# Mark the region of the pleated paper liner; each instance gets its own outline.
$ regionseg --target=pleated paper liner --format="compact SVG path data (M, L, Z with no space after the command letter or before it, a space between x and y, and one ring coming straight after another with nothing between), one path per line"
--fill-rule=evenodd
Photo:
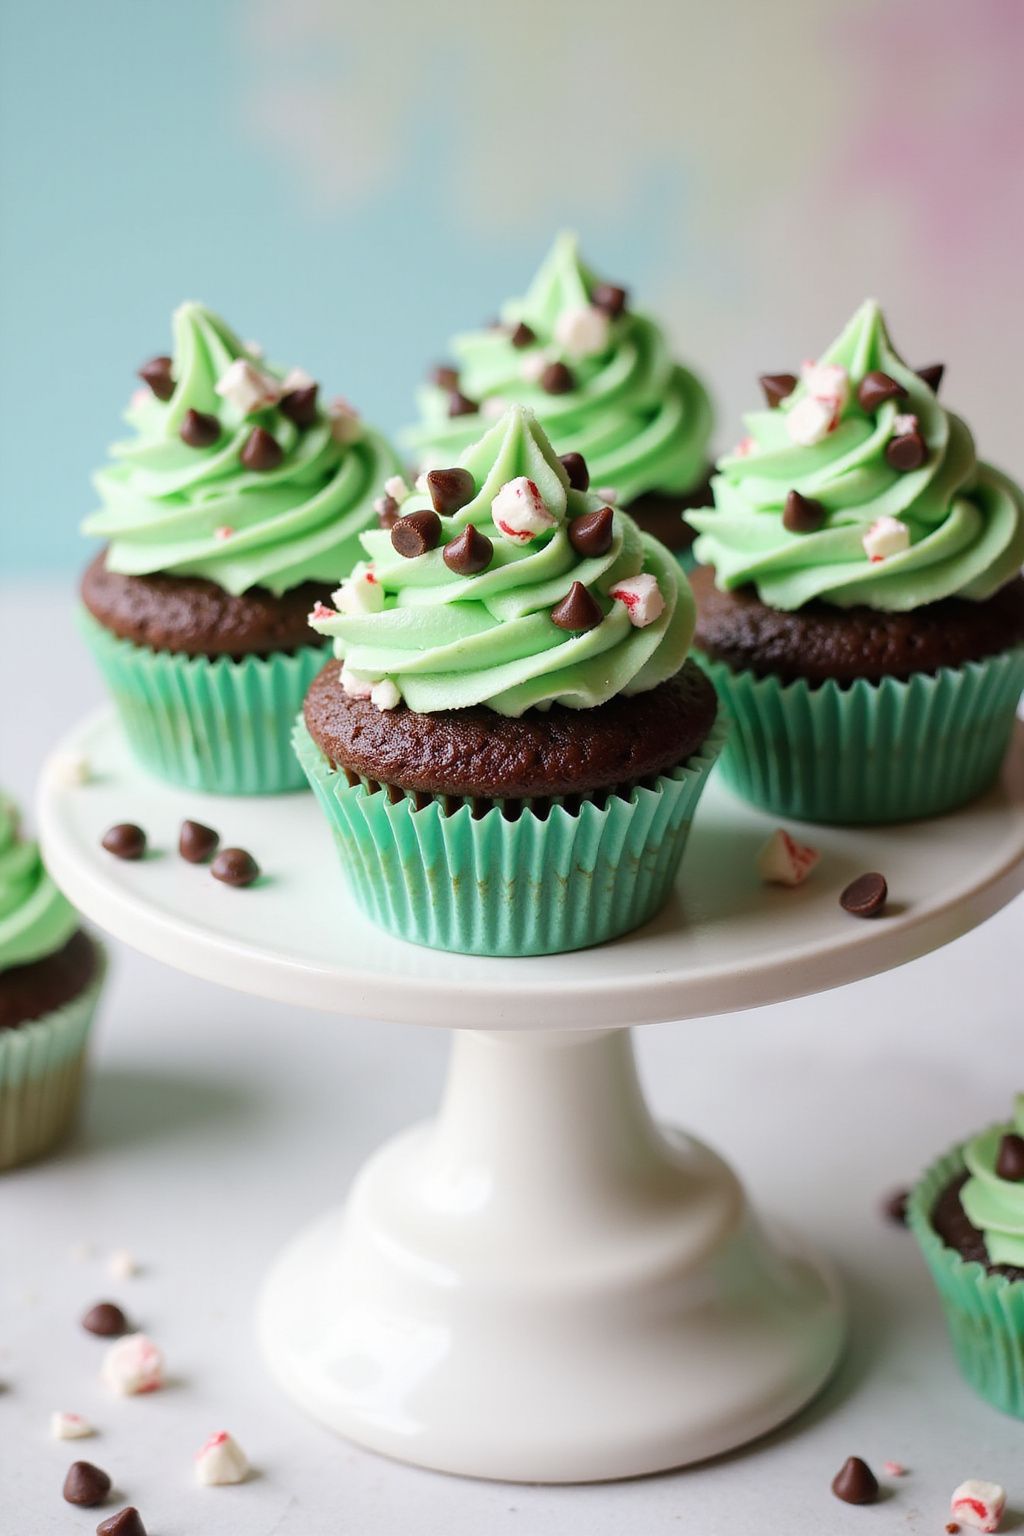
M963 1148L959 1147L932 1165L912 1192L908 1204L907 1221L919 1243L940 1297L954 1351L961 1374L982 1398L1005 1413L1024 1419L1024 1282L988 1272L980 1263L966 1261L957 1251L946 1246L931 1225L931 1213L941 1192L964 1171Z
M114 699L131 750L144 767L159 777L187 788L224 794L265 794L303 789L306 782L291 747L292 726L310 683L323 666L329 653L317 645L295 651L241 659L194 657L142 647L113 635L83 609L79 616L84 635Z
M889 677L877 683L860 680L843 687L832 681L813 687L801 679L788 683L738 670L698 653L697 659L710 677L733 724L719 771L730 787L747 800L778 815L812 822L887 823L937 815L969 802L992 785L1006 751L1024 683L1024 647L979 661L900 681Z
M100 945L92 938L97 954L97 971L86 989L66 1004L33 1021L0 1032L0 1171L41 1156L57 1144L70 1128L79 1104L90 1029L106 973L106 954Z
M601 801L545 802L543 816L524 801L512 820L499 803L476 815L473 804L410 797L350 782L327 762L299 718L294 737L296 753L332 829L345 874L359 904L368 917L398 937L432 948L479 955L524 956L570 951L609 940L647 921L665 902L677 872L697 803L725 738L718 723L700 750L684 766L655 779L653 788L636 787L626 797L610 793Z

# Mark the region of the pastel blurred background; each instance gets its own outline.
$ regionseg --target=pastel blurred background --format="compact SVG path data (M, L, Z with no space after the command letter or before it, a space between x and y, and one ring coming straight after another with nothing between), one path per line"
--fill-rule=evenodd
M85 559L75 528L92 503L89 476L115 435L138 361L167 347L169 312L182 297L201 297L281 360L300 362L388 429L409 420L414 386L452 331L485 320L504 297L522 292L555 229L577 227L590 262L668 324L682 356L706 375L720 406L719 446L736 439L738 411L754 402L757 372L788 368L824 347L866 292L879 296L910 362L947 361L944 398L973 424L984 455L1022 474L1021 296L1024 7L1015 0L669 0L520 0L514 5L306 0L3 0L0 4L0 424L4 494L0 523L0 572L69 571Z

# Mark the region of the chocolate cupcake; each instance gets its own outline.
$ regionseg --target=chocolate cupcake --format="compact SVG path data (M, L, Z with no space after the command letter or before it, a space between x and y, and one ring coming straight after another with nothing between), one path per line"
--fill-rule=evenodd
M940 1295L961 1372L982 1397L1001 1410L1024 1419L1024 1096L1017 1095L1013 1121L988 1128L934 1163L910 1195L906 1219L918 1240Z
M99 946L80 928L77 915L43 868L37 845L20 837L17 814L11 801L0 794L0 1170L46 1153L66 1133L77 1109L91 1023L102 984L105 961Z
M625 514L575 485L580 464L560 461L532 412L514 406L452 467L429 472L402 501L392 527L363 535L365 560L311 621L317 632L334 637L336 655L309 689L295 747L332 827L357 899L372 918L401 936L430 946L481 954L523 955L574 949L613 937L645 921L664 901L678 868L693 812L721 743L713 689L687 655L694 619L693 598L674 558Z
M801 375L763 375L767 408L745 417L747 436L717 465L713 508L694 514L697 559L710 568L694 575L698 604L696 644L736 726L723 759L723 774L741 794L780 815L829 822L885 822L937 814L967 802L989 787L1002 762L1024 681L1024 498L1016 485L977 458L971 433L935 396L942 369L911 370L894 350L877 303L867 302L819 363L805 363Z
M632 309L625 289L600 280L580 259L575 236L559 236L525 297L506 304L499 324L454 338L451 348L458 366L439 368L420 393L421 422L404 436L414 460L420 468L452 465L510 402L530 406L559 452L574 450L584 457L593 486L606 498L624 506L642 528L682 556L694 537L682 514L688 509L709 504L709 439L713 420L708 395L695 375L672 361L663 331L649 318Z
M82 585L84 631L114 696L130 743L142 762L160 776L193 788L229 793L259 793L299 788L303 782L289 748L289 730L307 687L322 663L321 643L306 625L306 614L352 567L359 555L359 535L374 519L379 487L399 467L390 446L342 401L320 402L318 384L301 369L284 370L267 363L206 308L189 302L174 314L174 357L154 357L139 370L143 382L125 416L136 435L112 448L112 462L95 477L102 508L85 520L84 531L109 541L86 570Z

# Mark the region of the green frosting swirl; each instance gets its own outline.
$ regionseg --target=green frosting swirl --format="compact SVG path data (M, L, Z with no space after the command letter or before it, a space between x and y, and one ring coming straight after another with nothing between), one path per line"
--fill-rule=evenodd
M404 434L404 441L418 464L428 467L450 466L480 436L503 403L521 403L534 410L559 453L574 449L585 456L593 485L614 487L619 501L626 504L647 491L683 494L704 480L713 417L707 393L693 374L672 361L664 335L650 318L627 309L610 323L606 345L595 355L577 359L558 342L555 334L560 315L588 305L598 279L580 260L575 235L561 234L541 267L526 297L504 305L501 326L455 337L451 345L459 368L459 390L482 409L462 416L449 417L449 392L431 383L419 391L421 422ZM564 394L548 394L530 375L544 359L566 362L576 386ZM520 321L535 331L536 343L520 350L509 339Z
M63 946L79 926L77 914L55 885L43 866L37 843L19 838L19 820L15 805L0 793L0 971L35 961L55 952Z
M113 462L94 477L103 507L84 520L83 531L109 540L108 568L122 574L170 573L208 578L235 595L257 585L279 594L308 580L333 582L345 575L359 555L358 536L373 519L373 500L385 478L400 469L394 452L380 434L351 418L350 441L340 441L322 404L312 425L303 430L276 407L247 414L217 393L216 386L232 363L246 358L279 382L287 371L255 359L225 323L200 304L186 302L174 314L173 393L165 403L147 389L137 391L125 415L136 436L112 447ZM284 453L280 466L267 472L245 469L239 454L255 425L270 431ZM197 448L184 444L178 433L189 409L218 417L222 435L212 446Z
M441 542L435 549L409 559L397 554L388 531L367 532L362 541L385 597L382 611L313 618L313 628L335 638L335 649L351 676L364 683L391 680L410 709L427 713L482 704L508 717L556 703L579 709L597 706L614 696L650 690L680 670L694 629L695 611L690 589L675 560L657 541L642 534L628 514L615 510L611 545L604 555L585 557L575 552L565 522L604 505L596 495L572 490L552 446L531 411L513 406L458 462L474 478L475 496L459 512L441 519ZM492 503L502 487L522 475L534 483L555 523L527 544L510 543L493 523ZM494 543L487 569L473 576L454 575L443 560L443 547L472 523ZM620 581L643 573L655 578L665 607L653 622L636 628L625 604L608 596ZM558 627L549 615L577 580L587 588L605 614L595 627L579 634ZM428 495L415 493L401 505L402 515L432 507Z
M1018 573L1024 558L1024 500L1018 486L976 458L974 442L963 420L941 407L934 393L894 351L878 304L867 301L820 361L846 369L851 390L834 429L812 447L794 443L786 426L791 413L808 392L804 382L778 407L746 415L747 451L722 457L713 484L715 508L687 514L700 535L694 548L698 561L715 566L718 585L727 590L752 582L764 603L789 611L817 598L842 607L863 604L881 610L903 612L953 595L983 601ZM914 415L928 452L920 467L905 473L892 467L885 456L897 415ZM910 547L872 564L861 540L868 527L883 515L899 519L909 529ZM783 526L783 506L790 488L821 504L826 516L816 532L792 533ZM864 411L857 402L857 386L871 370L881 370L905 388L905 397L883 403L874 414Z
M1012 1130L1024 1135L1024 1095L1016 1095L1013 1125L991 1127L968 1142L964 1149L964 1160L970 1176L961 1189L960 1200L970 1222L983 1233L990 1262L1024 1267L1024 1182L1014 1182L999 1177L995 1171L1000 1142L1005 1131Z

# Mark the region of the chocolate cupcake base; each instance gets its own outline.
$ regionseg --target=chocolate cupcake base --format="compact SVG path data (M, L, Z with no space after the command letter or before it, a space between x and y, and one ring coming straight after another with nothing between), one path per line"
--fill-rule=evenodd
M61 949L36 961L0 970L0 1030L13 1029L62 1007L86 988L95 976L99 963L99 955L94 943L84 931L79 928Z

